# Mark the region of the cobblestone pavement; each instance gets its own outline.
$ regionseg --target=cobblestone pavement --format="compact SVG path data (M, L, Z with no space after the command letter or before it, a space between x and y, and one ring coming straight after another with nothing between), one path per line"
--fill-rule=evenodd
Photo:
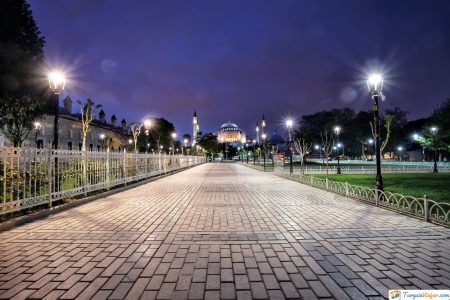
M307 299L386 299L389 289L448 289L450 285L450 253L449 230L418 220L235 164L205 164L174 175L52 216L0 234L0 298L93 299L203 299L282 299L286 298Z

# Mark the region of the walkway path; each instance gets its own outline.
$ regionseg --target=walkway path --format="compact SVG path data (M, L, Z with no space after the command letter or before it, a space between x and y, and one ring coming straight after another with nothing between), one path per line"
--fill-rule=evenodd
M448 289L450 285L450 230L408 217L235 164L213 164L209 163L162 179L61 213L0 234L0 298L54 298L142 299L234 299L332 298L341 299L385 299L389 289Z

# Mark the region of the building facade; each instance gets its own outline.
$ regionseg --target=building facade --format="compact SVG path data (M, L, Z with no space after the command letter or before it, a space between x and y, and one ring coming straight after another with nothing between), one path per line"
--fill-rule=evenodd
M246 143L246 135L236 124L229 122L221 125L217 133L218 143L234 143L241 144Z
M130 135L126 122L123 118L120 124L118 124L116 116L112 115L108 123L105 112L102 109L90 125L90 130L87 136L86 143L86 150L90 151L105 150L107 146L113 151L121 151L127 146ZM72 108L73 104L71 99L68 95L64 100L64 106L59 108L59 112L58 149L81 150L82 144L82 125L80 113L73 113ZM54 115L45 115L39 120L34 120L39 122L40 126L33 129L23 143L22 147L36 147L40 148L52 146L54 138L53 134L54 122ZM0 146L12 146L11 142L3 138L3 142ZM0 144L2 138L0 136Z

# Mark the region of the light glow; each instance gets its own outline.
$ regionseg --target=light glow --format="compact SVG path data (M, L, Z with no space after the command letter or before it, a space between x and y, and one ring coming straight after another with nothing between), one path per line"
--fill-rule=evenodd
M286 122L286 125L289 130L292 129L293 125L293 123L292 119L288 119Z
M340 134L341 130L340 126L335 126L334 129L335 134L338 135Z
M61 72L57 71L53 71L48 74L49 85L51 90L56 94L60 94L64 89L66 80L64 74Z
M383 82L383 78L381 74L376 73L369 75L367 82L368 88L370 92L380 92L382 89Z

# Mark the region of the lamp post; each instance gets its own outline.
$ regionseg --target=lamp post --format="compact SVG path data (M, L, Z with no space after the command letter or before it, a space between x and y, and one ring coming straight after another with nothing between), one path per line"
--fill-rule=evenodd
M402 161L402 157L401 153L403 149L403 147L402 146L398 146L397 148L399 159L399 161Z
M99 140L101 147L102 152L104 149L104 144L106 137L107 136L103 133L102 132L99 136Z
M38 135L42 127L41 123L37 121L35 123L34 121L35 137L35 147L38 148Z
M248 147L248 143L246 143L245 146L246 160L247 165L249 162L249 154Z
M382 94L383 77L379 74L373 74L369 76L367 82L368 88L373 100L374 125L375 144L376 166L376 189L383 191L383 181L381 171L381 160L380 137L380 129L379 106L379 98L384 96Z
M172 140L172 150L173 148L172 152L173 156L175 153L175 143L177 135L176 132L172 132L171 134Z
M59 139L58 133L59 129L59 94L64 90L65 84L65 77L63 73L56 71L54 71L48 74L49 85L51 92L51 101L53 105L54 111L54 129L53 136L54 134L54 139L53 143L54 149L58 149Z
M370 158L373 162L372 154L373 156L373 145L374 141L373 139L369 139L368 142L368 143L370 146L370 152L371 158Z
M143 122L143 123L145 130L147 150L146 150L147 152L150 146L149 137L149 131L152 125L152 121L149 119L145 119Z
M262 137L263 145L263 167L265 172L266 166L266 150L265 148L266 144L266 140L267 136L264 132L261 136Z
M425 147L422 145L421 144L422 150L422 161L425 161ZM421 136L417 134L413 134L413 139L416 141L420 141L418 140L422 138Z
M433 173L438 173L437 162L437 156L436 141L435 137L438 132L438 128L434 126L430 128L430 133L432 134L433 142L433 149L434 147L433 158L434 162Z
M256 163L256 139L255 139L252 141L253 145L253 160L255 166Z
M183 149L182 147L182 155L184 155L184 151L185 150L188 150L186 148L189 141L187 138L184 138L183 142L184 144L184 150Z
M340 154L339 147L340 149L339 142L339 136L341 132L341 130L340 126L335 126L334 129L334 131L336 135L336 139L338 147L337 148L337 157L338 161L337 170L337 174L341 174L340 161Z
M293 154L292 147L292 136L291 132L293 125L293 121L290 119L289 118L286 122L286 126L288 130L289 138L289 144L288 142L290 157L290 173L292 176L293 172L293 162L292 158Z

